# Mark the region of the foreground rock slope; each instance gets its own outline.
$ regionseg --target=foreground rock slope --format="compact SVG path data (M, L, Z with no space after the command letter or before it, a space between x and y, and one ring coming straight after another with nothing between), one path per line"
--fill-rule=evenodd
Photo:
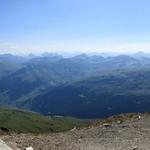
M0 150L13 150L7 146L1 139L0 141Z
M78 129L74 128L73 130L63 133L55 133L32 135L34 134L20 134L4 135L0 137L3 141L4 141L14 150L18 149L19 150L23 150L27 147L31 146L35 150L149 150L150 148L150 115L146 114L142 115L139 115L130 119L128 119L122 122L119 117L111 120L113 120L114 121L107 120L106 123L97 123L93 124L88 127L80 129Z

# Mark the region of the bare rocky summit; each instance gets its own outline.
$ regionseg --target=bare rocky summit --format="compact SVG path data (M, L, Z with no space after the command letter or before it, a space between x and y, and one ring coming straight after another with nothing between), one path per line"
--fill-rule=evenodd
M39 134L41 135L25 134L20 134L4 135L0 137L3 141L4 141L14 150L23 150L27 148L25 147L33 147L34 150L149 150L150 148L150 115L146 114L142 115L129 120L121 121L120 120L109 123L107 121L107 127L106 124L94 124L86 128L78 129L74 128L73 130L63 133Z

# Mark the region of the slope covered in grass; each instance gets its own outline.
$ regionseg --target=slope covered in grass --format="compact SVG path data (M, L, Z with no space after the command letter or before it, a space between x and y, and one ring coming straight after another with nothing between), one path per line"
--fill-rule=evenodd
M36 113L24 111L16 109L2 108L0 108L0 129L7 129L10 131L8 132L26 133L39 133L54 132L58 132L65 131L69 130L75 126L79 126L83 124L80 120L72 119L73 118L68 118L60 117L62 118L56 117L48 118Z

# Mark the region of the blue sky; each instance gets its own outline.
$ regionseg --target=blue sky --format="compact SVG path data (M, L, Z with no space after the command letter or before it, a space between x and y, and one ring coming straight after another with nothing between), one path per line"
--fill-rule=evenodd
M50 51L55 52L109 52L113 51L122 53L122 52L126 53L140 51L150 52L150 10L149 8L150 4L150 0L0 0L0 52L13 52L17 53Z

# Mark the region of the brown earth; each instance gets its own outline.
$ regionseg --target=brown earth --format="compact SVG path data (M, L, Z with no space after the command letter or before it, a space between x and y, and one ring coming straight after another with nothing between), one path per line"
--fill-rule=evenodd
M1 135L0 138L1 139L6 142L8 146L9 146L14 150L23 150L27 147L32 146L34 150L150 150L150 115L146 114L140 116L140 118L136 117L128 120L128 119L122 122L118 121L111 122L109 121L110 124L101 125L97 123L98 124L91 125L90 127L81 129L74 129L70 131L63 133L40 134L40 135L27 134L23 134Z

